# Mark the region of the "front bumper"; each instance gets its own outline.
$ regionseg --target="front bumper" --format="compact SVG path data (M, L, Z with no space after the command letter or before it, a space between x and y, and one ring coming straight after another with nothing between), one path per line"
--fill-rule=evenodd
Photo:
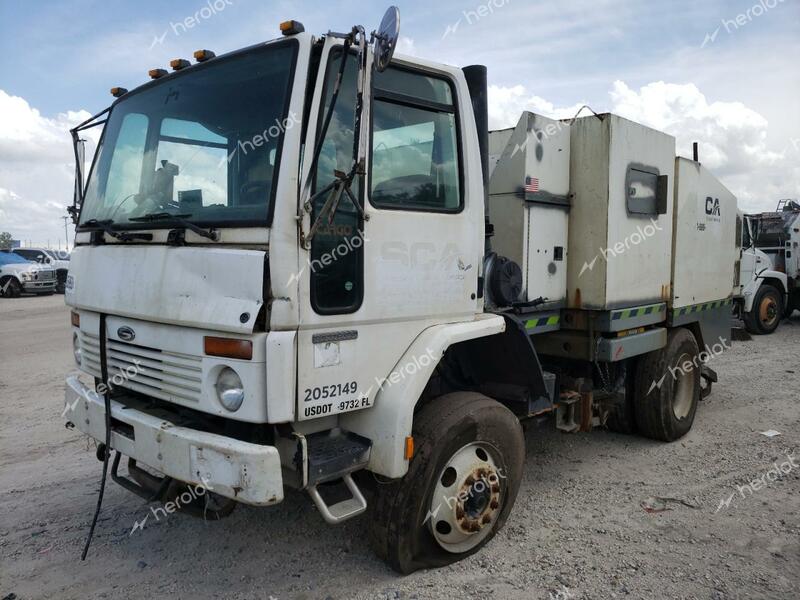
M279 453L275 447L250 443L219 435L183 427L112 400L111 405L112 428L111 448L163 474L188 484L199 485L217 494L248 504L262 506L276 504L283 500L283 486ZM98 441L105 442L105 412L103 398L82 383L77 376L69 376L66 381L65 402L65 418L81 431Z
M48 281L32 281L22 282L23 291L29 293L38 293L51 292L55 291L56 285L56 280L50 280Z

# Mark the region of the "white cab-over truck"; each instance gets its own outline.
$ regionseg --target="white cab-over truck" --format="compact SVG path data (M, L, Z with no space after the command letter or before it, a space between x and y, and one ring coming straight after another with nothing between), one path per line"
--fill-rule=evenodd
M488 132L485 67L459 68L392 54L397 35L397 9L390 9L379 31L368 37L363 28L316 37L294 20L281 24L282 38L217 57L208 50L149 73L153 80L131 91L115 88L112 107L73 130L78 160L75 214L77 229L65 299L72 310L74 356L82 375L67 377L67 423L100 442L98 456L118 483L151 500L166 501L193 485L207 489L196 512L221 516L240 502L265 507L283 501L286 488L308 491L325 522L338 523L370 509L371 540L377 552L401 573L452 562L478 551L503 526L519 490L526 455L521 420L552 421L565 432L605 427L670 442L687 434L715 375L705 362L727 344L735 252L736 199L697 162L675 157L675 138L610 114L555 121L525 112L513 129ZM80 132L97 124L104 132L84 185Z
M777 211L746 215L740 214L740 221L737 225L737 243L740 258L737 268L738 277L734 290L735 312L743 320L747 331L756 334L769 334L775 331L784 316L790 316L794 310L800 310L800 204L791 200L783 200L778 203Z

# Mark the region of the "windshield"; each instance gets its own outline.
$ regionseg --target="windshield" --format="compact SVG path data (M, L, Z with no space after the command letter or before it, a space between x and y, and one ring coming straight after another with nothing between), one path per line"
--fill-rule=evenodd
M154 213L179 214L192 222L210 225L267 226L270 217L284 132L296 123L288 114L288 103L297 48L295 40L264 46L188 68L117 103L112 110L86 191L80 222L112 220L115 225L146 226L130 220Z
M23 264L31 262L20 256L16 254L7 252L0 252L0 265L11 264Z

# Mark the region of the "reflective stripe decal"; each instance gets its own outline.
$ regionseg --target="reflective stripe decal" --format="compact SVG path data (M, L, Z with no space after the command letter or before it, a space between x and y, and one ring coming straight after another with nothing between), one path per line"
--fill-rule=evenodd
M617 320L632 318L648 315L655 313L660 313L666 311L666 304L662 303L658 304L645 306L615 311L612 311L612 320L616 321Z
M673 311L673 316L681 316L710 310L714 310L731 304L733 300L728 299L694 305L681 308Z
M551 315L551 316L532 319L526 321L525 326L527 330L548 326L554 326L559 325L560 321L560 315Z

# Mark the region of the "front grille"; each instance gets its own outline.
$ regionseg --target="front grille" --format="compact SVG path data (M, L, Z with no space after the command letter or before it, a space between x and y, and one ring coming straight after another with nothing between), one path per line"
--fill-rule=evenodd
M194 404L199 403L202 389L202 376L201 357L167 351L109 339L107 343L108 373L109 380L122 371L124 381L116 387L124 388L167 401L183 404L190 403ZM81 331L80 336L83 368L93 376L100 378L100 348L98 336ZM125 374L127 368L127 373L136 374L131 377ZM138 369L134 360L139 363Z
M53 270L38 270L36 279L39 281L51 281L55 280L56 276Z

